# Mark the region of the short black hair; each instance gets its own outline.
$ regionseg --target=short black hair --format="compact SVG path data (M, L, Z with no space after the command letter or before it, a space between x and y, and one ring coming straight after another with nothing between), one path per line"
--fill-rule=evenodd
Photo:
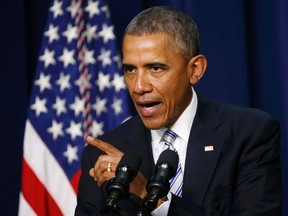
M136 35L140 36L143 35L147 35L157 33L167 33L174 39L173 43L174 48L183 55L184 60L188 60L192 57L198 55L200 51L199 44L199 34L197 26L192 19L182 12L172 8L165 6L156 6L147 9L143 11L133 18L126 28L124 35Z

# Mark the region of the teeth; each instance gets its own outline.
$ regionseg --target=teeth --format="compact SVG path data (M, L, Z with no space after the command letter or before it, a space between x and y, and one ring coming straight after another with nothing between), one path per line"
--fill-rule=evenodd
M154 106L143 106L143 107L145 110L149 110L153 109Z

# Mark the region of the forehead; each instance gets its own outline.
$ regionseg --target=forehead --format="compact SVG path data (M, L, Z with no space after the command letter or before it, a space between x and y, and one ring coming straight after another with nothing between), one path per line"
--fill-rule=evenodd
M172 38L169 34L165 33L152 33L154 34L142 35L134 35L128 34L124 36L122 47L123 48L127 49L128 48L142 48L154 46L165 46L168 44L170 44L171 45L167 47L171 47L173 42Z
M140 35L132 35L128 34L124 37L122 46L123 58L124 59L131 58L131 57L135 58L136 56L151 55L155 57L159 55L163 56L164 55L168 55L175 54L175 49L173 49L173 41L171 36L166 33L157 33L153 34L145 35L138 36Z

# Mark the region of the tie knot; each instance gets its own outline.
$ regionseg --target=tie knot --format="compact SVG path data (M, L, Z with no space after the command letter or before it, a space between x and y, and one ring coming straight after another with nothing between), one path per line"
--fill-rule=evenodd
M167 129L164 133L162 137L162 141L164 141L165 145L170 146L172 146L174 141L175 141L175 140L177 136L177 134L171 130L169 129Z

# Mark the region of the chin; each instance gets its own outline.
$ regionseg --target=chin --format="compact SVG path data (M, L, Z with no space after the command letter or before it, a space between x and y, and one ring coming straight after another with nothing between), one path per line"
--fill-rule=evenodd
M156 120L145 119L141 117L142 121L146 128L150 129L155 130L159 129L165 126L165 125L160 122Z

